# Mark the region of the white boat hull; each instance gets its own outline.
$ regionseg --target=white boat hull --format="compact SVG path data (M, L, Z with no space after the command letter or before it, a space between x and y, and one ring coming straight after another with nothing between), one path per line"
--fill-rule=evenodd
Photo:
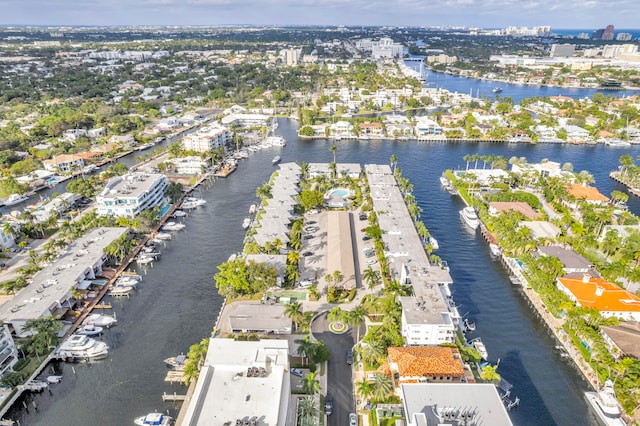
M459 212L459 213L463 220L471 229L476 230L480 223L480 221L472 207L466 207Z

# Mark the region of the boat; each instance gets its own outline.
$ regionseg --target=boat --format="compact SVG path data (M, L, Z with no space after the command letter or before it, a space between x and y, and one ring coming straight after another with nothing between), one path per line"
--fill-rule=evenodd
M149 264L155 261L156 259L155 257L146 255L141 255L136 258L136 262L141 265L144 265Z
M177 210L174 212L174 216L177 217L184 217L188 214L187 213L181 210Z
M428 238L428 244L431 246L432 250L438 250L439 248L439 244L438 242L434 237L430 236Z
M87 324L79 328L76 332L76 334L90 336L98 335L102 333L103 331L103 327L98 326L91 324Z
M625 425L625 422L620 418L621 412L616 397L613 384L611 380L607 380L602 388L597 392L585 392L585 395L591 406L602 422L612 426Z
M113 287L110 291L110 295L113 297L129 297L130 293L134 290L134 287L130 286L115 286L117 287Z
M265 144L272 146L278 146L282 147L286 145L286 140L281 136L277 135L273 135L268 137L267 137L265 141Z
M447 262L448 261L442 260L441 259L440 264L441 269L442 269L448 272L450 271L450 268Z
M451 185L451 183L447 177L443 175L444 176L440 176L440 182L442 186L442 187L447 188Z
M245 229L249 228L251 224L251 218L247 217L248 218L245 218L242 224L242 228Z
M136 151L142 151L150 148L154 146L154 143L146 143L142 145L141 145L136 148Z
M98 314L90 314L83 322L84 325L92 325L109 328L118 322L114 314L113 316Z
M92 338L83 335L73 334L61 344L57 352L62 358L85 359L97 359L105 357L108 355L108 347L106 343L98 341Z
M173 425L173 418L169 416L165 415L161 413L149 413L149 414L134 419L134 424L141 426L168 426Z
M458 193L458 191L456 187L452 185L445 189L452 195L457 195Z
M186 364L188 357L183 354L177 356L168 358L164 360L164 363L168 366L175 369L179 370L183 369Z
M619 139L607 139L604 143L605 146L616 147L628 147L632 146L630 142Z
M492 255L497 257L500 256L501 252L500 250L500 246L497 245L490 242L489 247Z
M492 93L501 93L503 89L499 87L495 87L492 91L494 92Z
M476 327L475 323L467 318L467 319L464 320L464 326L466 331L475 331Z
M46 378L47 383L54 384L60 383L62 380L62 376L58 375L51 375Z
M92 164L83 167L82 172L84 174L88 174L93 172L97 170L98 168L96 165Z
M161 227L162 231L178 231L183 229L187 226L184 224L171 221L166 223Z
M254 204L252 204L249 209L249 214L255 214L257 209L257 206Z
M203 199L192 197L186 197L181 206L180 205L181 209L185 210L189 210L194 209L207 203L207 201Z
M477 338L472 341L471 341L473 348L477 350L483 360L486 361L488 360L488 353L484 344L483 343L480 339L481 338Z
M10 206L21 203L22 202L28 200L29 197L25 195L17 194L13 193L15 194L12 194L5 200L4 205L6 206Z
M272 164L277 164L281 161L281 157L279 156L275 156L272 160Z
M464 221L468 226L474 230L478 228L480 221L473 207L466 207L459 211L460 215Z
M156 234L155 238L162 241L165 240L170 240L172 237L173 236L169 233L164 232L160 232Z
M513 285L522 285L522 281L517 277L513 275L510 275L509 278Z
M237 254L235 253L234 253L230 255L228 259L228 261L232 261L236 259L237 258Z

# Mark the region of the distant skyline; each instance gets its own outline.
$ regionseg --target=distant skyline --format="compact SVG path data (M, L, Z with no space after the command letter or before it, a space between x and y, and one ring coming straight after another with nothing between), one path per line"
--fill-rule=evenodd
M537 26L548 25L554 28L569 28L598 29L610 24L617 28L637 28L640 4L637 0L570 0L566 1L548 0L312 0L0 0L0 25L213 25L236 24L273 25L377 25L406 26L466 26L500 28L508 26Z

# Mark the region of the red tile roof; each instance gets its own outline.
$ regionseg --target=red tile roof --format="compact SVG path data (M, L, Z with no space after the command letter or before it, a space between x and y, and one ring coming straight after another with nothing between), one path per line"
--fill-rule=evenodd
M588 201L608 201L607 197L600 193L596 187L585 186L578 184L569 184L567 187L567 191L577 199L583 198Z
M595 309L606 312L640 312L640 297L619 287L615 284L609 282L601 278L587 277L590 279L586 282L581 278L571 278L563 277L558 279L561 284L569 291L571 292L582 307Z
M388 347L389 362L397 365L398 371L401 377L416 377L447 376L460 377L464 376L464 371L460 360L454 357L454 353L458 354L457 349L445 347L429 347L418 346L414 347Z

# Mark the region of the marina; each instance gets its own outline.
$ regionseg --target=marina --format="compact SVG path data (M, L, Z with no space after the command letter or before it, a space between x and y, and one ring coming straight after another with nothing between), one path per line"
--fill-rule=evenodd
M54 396L45 394L27 397L37 400L38 412L22 412L18 417L29 424L40 425L72 423L74 417L69 411L101 413L97 425L127 424L142 411L150 411L162 404L162 390L172 395L174 391L164 380L166 373L162 358L200 340L209 333L222 301L216 294L211 281L214 265L226 260L230 253L240 251L244 234L237 221L246 214L248 201L255 196L255 188L267 179L272 170L269 163L274 154L265 150L249 157L249 167L242 167L232 179L219 180L201 195L208 201L207 208L194 210L189 216L187 228L176 234L163 250L163 260L147 271L143 281L155 290L129 300L105 300L118 315L118 326L103 337L110 348L108 362L93 363L90 370L79 365L78 375L71 374L68 365L61 365L65 376ZM454 226L450 219L463 207L461 202L443 191L435 191L443 165L455 166L466 153L477 151L509 155L515 152L530 159L553 158L557 161L574 161L574 167L588 169L587 159L576 154L586 149L604 159L606 171L592 170L602 191L621 188L607 178L608 171L614 169L619 154L607 157L604 147L535 146L463 145L419 145L414 142L393 142L372 154L371 150L354 140L339 145L338 161L370 161L387 162L392 152L398 154L404 173L416 186L415 194L420 205L430 217L430 230L439 237L440 253L451 262L456 301L477 323L477 331L494 359L501 358L499 372L511 380L525 403L510 413L514 421L535 417L545 424L596 424L582 393L586 388L586 383L571 365L561 361L554 351L555 342L521 295L524 290L510 284L507 274L497 262L490 262L489 249L479 234L470 235L459 221ZM281 154L284 160L331 161L331 156L324 142L289 143ZM114 388L104 388L105 375L113 376ZM638 208L638 202L628 200L631 211ZM215 214L231 210L239 215ZM288 135L287 125L281 123L281 129ZM168 402L167 409L176 409ZM199 261L204 256L208 262Z

